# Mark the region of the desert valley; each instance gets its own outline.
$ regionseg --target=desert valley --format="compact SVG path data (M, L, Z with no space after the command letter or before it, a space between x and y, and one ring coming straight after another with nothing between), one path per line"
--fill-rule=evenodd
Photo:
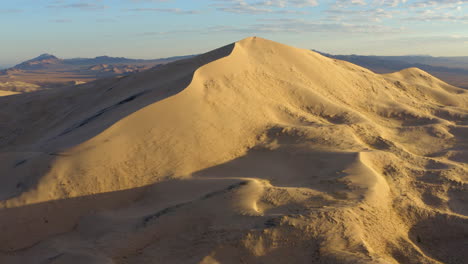
M468 90L449 84L419 68L408 68L391 73L381 74L351 63L306 49L301 49L258 37L250 37L203 54L144 68L121 76L92 76L84 83L69 84L55 89L5 90L0 93L0 263L87 263L91 264L156 263L430 263L467 263L468 253Z
M49 54L41 54L40 56L23 62L7 69L0 70L0 92L18 93L66 87L84 83L99 79L118 76L124 76L128 74L145 70L162 64L193 56L182 56L149 60L133 59L118 57L101 56L93 58L60 59L53 55Z

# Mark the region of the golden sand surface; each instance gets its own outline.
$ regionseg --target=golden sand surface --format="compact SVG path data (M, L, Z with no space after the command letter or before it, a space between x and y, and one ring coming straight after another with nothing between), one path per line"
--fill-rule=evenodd
M312 51L299 49L256 37L251 37L202 55L120 78L103 79L70 88L34 92L0 98L0 263L116 263L467 263L468 249L468 91L449 85L419 69L412 68L391 74L380 75L350 63L324 57Z

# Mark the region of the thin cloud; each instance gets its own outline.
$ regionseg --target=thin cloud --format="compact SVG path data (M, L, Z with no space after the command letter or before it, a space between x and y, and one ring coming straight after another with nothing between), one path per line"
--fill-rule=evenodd
M468 0L419 0L421 1L417 1L411 4L410 7L417 8L437 7L452 6L456 5L460 5L467 4L468 2Z
M334 20L345 21L367 21L380 22L384 19L388 19L393 18L394 14L399 13L399 11L386 10L382 8L360 9L355 10L347 9L340 9L335 8L324 11L330 15L329 18Z
M321 32L333 33L367 34L371 33L378 34L383 34L398 33L404 30L401 28L394 28L381 25L371 25L364 23L349 23L331 22L309 21L285 18L283 19L258 19L257 23L244 26L232 26L222 25L203 28L153 32L147 32L139 33L140 36L161 36L173 34L177 35L182 33L187 34L209 34L236 33L244 35L271 34L275 34L279 33L290 34L320 33Z
M172 0L130 0L131 2L138 3L147 2L151 3L151 2L155 3L162 2L169 2Z
M376 25L365 23L356 23L334 22L311 21L295 19L264 19L258 21L263 22L249 26L249 30L261 32L283 32L300 33L323 32L350 33L373 33L377 34L382 33L394 33L401 32L403 28L397 28L381 25Z
M271 6L284 8L289 6L300 7L306 7L317 6L319 3L315 0L271 0L269 1L265 1L255 2L251 5L262 6ZM235 2L243 2L241 1L232 1ZM242 1L245 2L247 1Z
M140 12L157 12L164 13L183 14L196 14L200 13L199 11L195 10L184 10L177 8L135 8L133 9L126 9L127 11Z
M65 4L56 4L47 6L47 8L56 9L76 9L88 11L102 10L108 8L108 6L85 2L77 2L79 3Z
M410 21L431 22L435 22L440 21L458 23L468 23L468 15L464 15L460 16L444 13L446 14L435 14L427 13L421 16L411 17L406 18L404 19Z
M308 14L308 12L303 10L297 10L297 8L314 7L318 5L318 2L315 0L281 0L259 1L235 0L218 0L214 5L218 11L241 14Z
M69 23L73 21L69 19L52 19L54 20L49 20L49 22L58 23Z
M383 6L396 7L402 4L408 3L407 2L407 0L374 0L373 3L373 5Z
M346 8L352 6L363 6L367 5L367 2L364 0L337 0L334 5L335 8Z
M111 18L100 18L95 20L97 21L95 22L100 23L106 23L111 22L115 22L118 20Z
M12 13L10 14L16 13L20 13L24 12L24 10L18 9L0 9L0 14L5 14Z

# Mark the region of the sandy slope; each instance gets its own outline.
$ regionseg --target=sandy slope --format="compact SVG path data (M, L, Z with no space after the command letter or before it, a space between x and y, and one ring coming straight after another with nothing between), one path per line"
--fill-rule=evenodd
M0 90L0 96L5 96L17 94L17 92L10 91L6 91Z
M8 81L6 82L0 82L0 92L5 95L8 91L11 94L17 93L38 91L41 88L37 85L25 82L17 81Z
M247 39L194 58L166 65L120 79L107 79L59 91L47 91L1 98L0 135L2 183L0 187L0 263L462 263L467 259L468 223L467 189L468 173L468 92L446 84L417 68L386 75L378 75L352 64L327 58L313 52L294 48L259 38Z

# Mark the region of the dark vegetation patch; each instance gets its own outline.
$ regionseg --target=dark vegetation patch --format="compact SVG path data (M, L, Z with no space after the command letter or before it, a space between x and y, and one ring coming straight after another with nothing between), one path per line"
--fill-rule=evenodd
M267 228L270 228L275 227L280 225L280 220L277 218L273 218L269 219L264 222L264 226Z

